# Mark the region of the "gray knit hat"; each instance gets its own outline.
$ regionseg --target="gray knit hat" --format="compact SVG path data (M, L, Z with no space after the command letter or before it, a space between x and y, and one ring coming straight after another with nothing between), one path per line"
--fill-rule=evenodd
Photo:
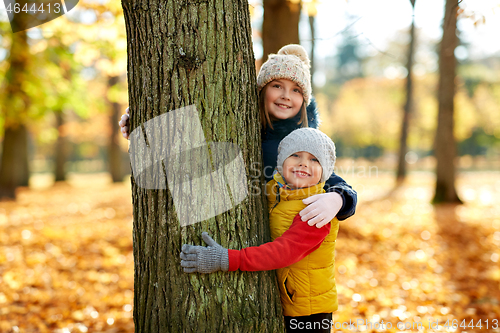
M332 140L324 133L314 128L300 128L295 130L285 137L279 144L278 149L277 170L282 176L283 172L283 164L286 158L295 153L301 151L307 152L315 156L319 161L322 167L323 171L320 182L324 182L329 179L334 170L334 167L336 156L335 146Z
M268 59L261 67L257 79L258 91L260 92L265 85L274 80L279 79L288 79L296 83L302 90L304 100L306 105L309 105L311 98L311 86L310 63L307 53L301 45L295 44L290 44L281 48L278 52L278 54L270 54Z

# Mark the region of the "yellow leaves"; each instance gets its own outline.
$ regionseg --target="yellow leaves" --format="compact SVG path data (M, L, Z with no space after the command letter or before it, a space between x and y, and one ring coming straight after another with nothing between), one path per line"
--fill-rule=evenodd
M75 60L81 63L85 66L89 66L93 65L95 61L100 58L101 55L99 50L93 47L88 46L84 44L79 44L75 53Z
M411 323L429 326L429 320L443 325L447 319L461 321L466 318L475 318L475 321L498 318L500 310L496 300L500 299L500 269L494 260L499 261L500 227L496 205L500 197L500 186L490 186L500 180L498 174L484 173L461 174L458 191L474 189L476 195L467 199L465 205L458 207L436 207L428 205L432 185L432 177L421 174L411 176L403 187L386 197L392 185L391 178L382 174L375 178L352 179L349 183L354 186L360 180L365 187L357 194L360 201L355 215L341 224L337 246L336 265L339 272L336 276L340 308L334 315L336 322L372 318L392 322L394 328L398 321L409 323L410 328L403 331L417 332L416 324L411 330ZM491 202L486 204L478 198L487 191ZM354 302L355 295L362 295L362 299ZM441 327L434 332L443 332L447 329Z
M302 0L302 5L306 8L304 8L307 13L308 16L316 16L318 11L318 6L320 6L321 2L318 0Z
M358 146L366 146L372 144L379 144L383 146L392 148L393 143L396 142L401 117L402 81L374 79L355 79L348 82L343 86L338 99L335 104L322 110L322 118L324 113L329 113L332 123L332 132L328 133L335 138L341 137L347 144ZM320 100L320 96L316 96Z
M498 267L492 267L487 273L487 277L491 279L496 281L500 281L500 268Z
M328 95L316 94L322 121L321 129L333 137L334 141L338 140L351 146L365 147L371 145L378 145L393 152L397 152L405 96L403 79L388 79L368 77L351 80L342 86L335 101L330 100ZM468 138L476 127L484 128L486 134L493 135L497 132L500 138L500 114L497 109L500 101L500 90L493 77L498 76L494 70L488 70L486 66L478 65L471 65L460 70L455 99L455 135L458 141ZM438 106L435 91L437 84L437 77L431 74L414 78L414 92L415 110L410 117L410 127L408 141L409 146L413 149L431 150L434 141Z
M363 190L358 193L360 202L355 215L341 223L337 245L336 261L339 309L334 315L335 323L362 320L391 322L393 328L384 330L393 333L398 321L429 326L429 320L442 324L447 320L500 318L500 270L499 266L500 223L497 205L500 195L500 181L496 174L462 174L458 183L458 191L474 190L475 194L461 208L428 206L433 178L427 174L413 174L401 190L382 200L392 185L392 175L381 174L376 177L362 178ZM130 183L111 185L105 175L72 176L70 184L20 191L17 203L0 203L0 331L10 332L15 325L22 332L99 332L104 331L133 332L133 267ZM486 189L491 194L491 202L487 204L479 198ZM418 332L415 325L404 332ZM355 177L349 183L355 185L360 179ZM372 202L367 202L367 193L371 193ZM433 331L444 332L442 328Z
M45 51L48 45L47 40L43 39L44 40L37 41L31 48L32 53L34 54L39 53Z
M17 280L16 276L14 272L8 272L4 274L2 278L4 283L6 283L10 289L15 290L19 290L21 286L18 279Z
M96 69L97 67L100 71L108 76L118 76L122 73L126 71L126 58L123 57L115 60L111 60L103 58L97 60L96 65ZM123 91L123 89L120 89L119 93L122 95L126 95L126 91ZM111 100L114 101L116 100Z
M101 27L99 30L99 39L110 42L115 41L119 38L121 32L115 28L113 27Z
M109 180L101 175L92 178L76 178L67 185L61 185L51 188L40 187L36 190L20 191L18 201L14 203L0 203L0 215L6 219L0 226L0 332L11 332L15 325L20 332L89 332L112 330L123 332L133 332L133 320L131 315L133 299L133 266L131 220L130 185L109 186Z
M43 232L43 236L49 239L53 239L58 240L64 239L66 236L64 230L54 229L45 229L41 232Z
M83 321L85 317L85 316L82 310L78 310L73 312L72 311L71 317L75 320L79 322Z
M36 252L27 255L25 261L27 266L32 267L33 267L40 264L45 264L47 260L47 256L44 253L40 252Z

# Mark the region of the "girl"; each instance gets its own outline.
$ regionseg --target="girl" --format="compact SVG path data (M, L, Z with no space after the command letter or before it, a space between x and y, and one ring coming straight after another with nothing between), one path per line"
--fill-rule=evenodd
M260 69L257 79L259 94L259 105L262 130L263 169L266 182L270 181L276 165L278 143L287 135L297 128L306 127L318 128L320 122L315 103L311 95L311 80L309 59L303 46L292 44L286 46L279 50L278 54L272 54ZM335 217L343 221L355 213L357 201L357 193L343 179L332 172L325 185L325 193L315 195L307 198L303 202L308 206L301 211L300 215L303 221L308 221L309 226L316 225L319 229ZM129 112L128 107L119 124L124 137L129 138Z
M336 218L319 230L303 222L298 214L305 205L302 199L324 192L324 183L332 172L335 160L335 146L328 136L318 130L310 128L302 128L296 130L284 138L278 146L277 170L274 175L274 179L267 183L267 194L272 242L258 246L245 248L241 250L227 250L215 242L207 233L203 233L202 237L209 247L195 246L184 244L180 255L181 265L186 273L211 273L217 271L234 271L238 269L245 271L277 270L278 283L287 332L330 332L332 325L332 312L337 310L337 295L335 281L334 255L339 223Z

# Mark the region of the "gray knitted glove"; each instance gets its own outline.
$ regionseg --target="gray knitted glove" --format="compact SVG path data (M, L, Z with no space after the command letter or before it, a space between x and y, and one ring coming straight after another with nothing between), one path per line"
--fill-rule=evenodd
M185 244L182 246L182 250L180 254L181 261L181 265L184 269L184 273L192 273L196 272L203 273L212 273L220 270L224 271L228 271L229 267L228 250L224 248L217 243L205 232L202 232L202 238L209 247L196 246Z

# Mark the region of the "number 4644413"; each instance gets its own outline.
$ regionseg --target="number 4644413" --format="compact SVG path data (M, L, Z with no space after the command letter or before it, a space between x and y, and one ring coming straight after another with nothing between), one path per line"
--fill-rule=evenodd
M38 7L34 3L29 6L26 2L23 7L18 3L15 3L13 6L10 2L6 9L7 13L14 13L16 14L22 12L29 14L43 13L46 11L49 13L61 13L61 3L54 3L51 9L51 3L45 3L47 4L41 3Z

